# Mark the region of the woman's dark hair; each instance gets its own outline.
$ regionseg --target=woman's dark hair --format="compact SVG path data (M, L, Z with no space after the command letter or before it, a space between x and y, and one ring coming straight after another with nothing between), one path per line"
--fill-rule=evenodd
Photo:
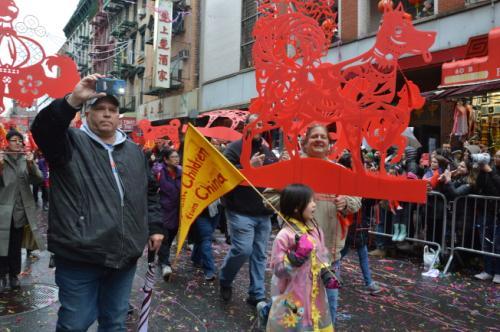
M479 173L478 169L474 168L473 165L472 161L468 160L465 160L463 161L466 167L468 172L465 176L466 183L467 183L472 187L474 188L476 186L477 178L479 174Z
M284 188L280 196L280 211L284 217L291 217L303 222L304 222L302 214L313 197L314 193L311 188L305 185L301 184L291 184Z
M177 153L177 151L173 149L165 149L161 151L161 160L169 159L170 157L173 153Z
M437 160L439 168L444 171L448 166L449 165L449 161L444 157L441 155L437 154L434 158Z
M344 152L339 159L338 162L340 164L347 168L352 169L352 157L350 153L348 152Z

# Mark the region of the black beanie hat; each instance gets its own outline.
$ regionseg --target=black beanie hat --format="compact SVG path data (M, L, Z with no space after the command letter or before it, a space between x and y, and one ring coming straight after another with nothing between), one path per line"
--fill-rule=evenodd
M9 140L14 136L18 136L23 142L24 140L24 138L22 134L18 131L12 128L11 128L7 134L6 137L7 140Z

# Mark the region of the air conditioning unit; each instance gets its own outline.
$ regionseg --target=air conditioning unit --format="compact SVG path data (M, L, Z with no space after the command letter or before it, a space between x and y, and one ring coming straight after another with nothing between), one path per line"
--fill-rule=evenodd
M180 50L178 54L179 59L185 60L183 59L188 59L190 54L189 49L182 49L184 50Z
M482 116L486 116L496 114L500 114L500 106L492 105L488 105L486 106L482 106L481 109L481 114Z
M137 12L137 16L141 19L143 19L146 15L146 9L144 8L139 8Z
M466 0L465 3L467 5L472 5L480 2L484 2L486 0Z

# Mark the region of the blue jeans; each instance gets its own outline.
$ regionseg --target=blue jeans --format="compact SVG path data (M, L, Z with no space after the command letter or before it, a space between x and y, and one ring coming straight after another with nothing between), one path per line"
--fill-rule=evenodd
M132 284L136 269L136 264L120 270L68 261L60 259L55 256L56 265L55 278L56 283L59 288L59 298L61 305L59 310L56 331L60 332L67 331L87 331L97 318L98 322L98 331L126 331L126 322L129 300Z
M212 253L212 236L219 220L219 215L218 213L215 217L202 216L198 217L193 226L193 229L196 234L196 241L192 252L191 259L194 263L202 265L205 276L214 276L216 270Z
M362 272L364 281L366 286L369 286L372 282L371 274L368 257L368 250L367 245L365 245L356 248L359 260L359 264ZM347 244L341 252L341 259L345 256L346 256L349 250L349 248Z
M250 284L248 293L250 297L259 300L265 298L265 285L264 281L266 262L266 250L271 231L271 225L270 216L249 216L226 210L226 214L229 226L231 238L231 248L226 256L220 271L219 281L221 286L230 287L236 275L244 263L249 259Z
M379 224L376 225L376 232L385 234L389 234L393 231L388 227L391 227L392 216L393 216L391 212L384 208L380 208L380 217ZM388 245L390 241L387 237L379 235L375 235L375 240L376 248L381 250L385 249Z
M328 289L327 287L326 292L331 316L332 324L335 325L336 318L336 314L338 305L339 289ZM335 262L333 262L331 267L333 273L334 271L338 278L339 275L340 269L340 260L339 260Z

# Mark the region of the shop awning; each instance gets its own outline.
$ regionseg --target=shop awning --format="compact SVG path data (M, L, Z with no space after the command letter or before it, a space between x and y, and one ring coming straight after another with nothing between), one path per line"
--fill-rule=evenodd
M433 91L423 92L422 95L424 97L429 101L450 98L467 97L481 95L491 91L500 91L500 79L487 82L476 83L472 83L446 88L441 88Z
M488 53L486 56L476 57L458 61L447 62L442 65L442 78L440 88L456 88L463 87L465 92L472 92L477 88L472 86L494 83L500 79L500 26L489 31L488 38Z

